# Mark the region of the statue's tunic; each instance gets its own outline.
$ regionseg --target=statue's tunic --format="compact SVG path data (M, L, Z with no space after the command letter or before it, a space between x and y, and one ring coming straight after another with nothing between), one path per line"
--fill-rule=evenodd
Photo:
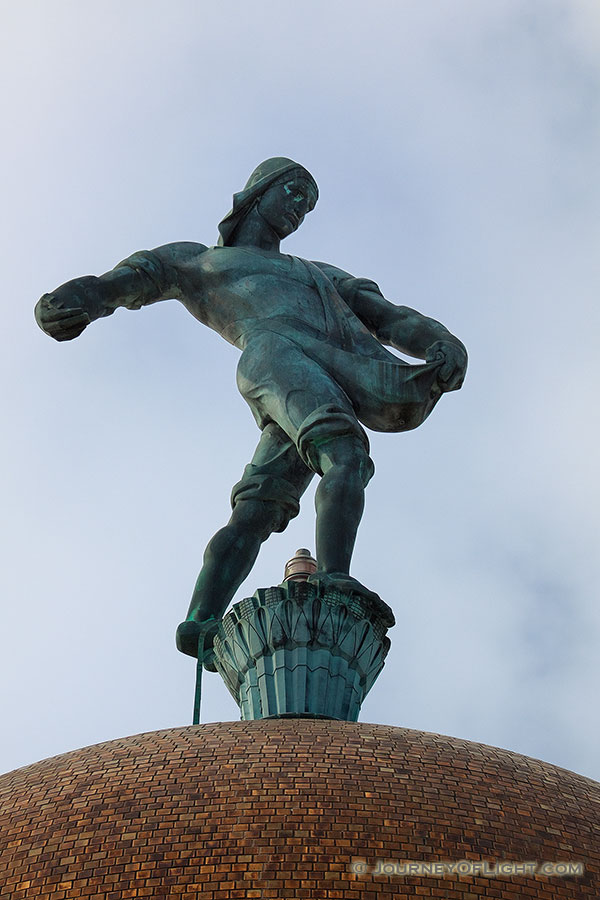
M361 440L368 452L368 438L360 422L378 431L401 431L416 427L428 415L440 395L436 375L440 363L411 366L387 351L351 309L353 285L357 279L334 267L282 254L238 247L214 247L182 242L135 254L119 264L137 270L141 292L126 305L133 309L169 296L179 299L198 320L210 327L242 351L237 374L238 387L248 403L263 434L254 457L233 493L233 502L244 499L274 500L287 509L281 527L298 511L298 501L314 472L321 474L314 448L333 438L350 434ZM369 457L362 479L366 485L374 470ZM361 281L371 291L381 296L375 283Z

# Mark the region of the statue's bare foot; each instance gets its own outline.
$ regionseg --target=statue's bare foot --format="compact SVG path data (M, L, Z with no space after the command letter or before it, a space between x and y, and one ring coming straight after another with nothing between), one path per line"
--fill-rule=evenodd
M204 641L203 650L203 667L210 671L215 671L213 643L220 621L213 617L203 622L197 622L193 620L186 620L179 625L176 632L176 644L179 651L198 659L199 644L202 637Z
M332 587L349 594L356 594L367 601L388 627L392 627L395 623L395 618L392 609L382 600L378 594L368 589L356 579L345 573L327 573L318 571L308 577L308 582L312 584L321 584L327 587Z

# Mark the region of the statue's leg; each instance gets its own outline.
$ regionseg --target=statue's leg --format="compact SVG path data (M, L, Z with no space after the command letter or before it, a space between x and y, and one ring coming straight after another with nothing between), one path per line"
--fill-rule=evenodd
M317 516L316 527L316 542L317 572L309 577L309 581L337 588L348 593L356 593L369 601L380 616L392 627L395 620L391 609L379 596L349 574L350 564L357 532L364 506L364 490L372 472L372 464L362 441L355 436L335 437L314 449L312 455L317 458L322 477L316 492L315 503Z
M197 657L199 638L204 635L205 667L211 669L212 641L222 615L238 587L249 573L255 561L262 543L274 530L279 520L279 515L275 504L257 500L246 500L236 505L228 524L218 531L209 542L204 553L203 565L197 580L186 619L177 629L176 644L181 652Z
M371 470L370 461L362 442L354 436L334 437L314 449L313 453L317 458L322 476L316 492L315 503L317 517L316 526L316 550L319 569L324 572L339 572L349 573L351 559L357 532L364 508L364 490Z
M279 526L282 517L276 503L257 500L243 500L236 504L229 522L212 537L204 553L202 568L197 580L187 616L188 620L200 622L213 618L219 619L239 586L249 573L256 559L261 545Z
M368 439L351 409L340 405L329 404L317 408L306 418L298 431L297 441L300 454L321 477L315 499L317 517L316 540L317 572L309 577L308 581L336 588L346 593L356 593L368 601L389 626L394 624L393 611L377 595L348 573L357 532L364 506L364 491L375 469L369 455Z
M214 535L204 552L203 565L195 586L186 621L179 626L177 633L177 646L183 652L195 657L201 632L206 634L205 646L209 648L218 623L231 599L252 568L262 543L274 532L284 530L291 518L298 514L300 498L314 474L302 461L292 441L276 424L270 423L264 430L252 461L246 468L240 482L234 486L232 493L233 512L228 524Z

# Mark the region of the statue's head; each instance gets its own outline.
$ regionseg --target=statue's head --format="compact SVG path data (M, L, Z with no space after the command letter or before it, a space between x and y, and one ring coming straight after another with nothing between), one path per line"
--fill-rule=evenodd
M318 187L312 175L301 165L288 158L278 157L266 160L255 169L241 192L234 194L232 209L219 225L219 246L229 246L238 225L255 207L281 239L296 230L303 220L306 213L313 209L318 199Z

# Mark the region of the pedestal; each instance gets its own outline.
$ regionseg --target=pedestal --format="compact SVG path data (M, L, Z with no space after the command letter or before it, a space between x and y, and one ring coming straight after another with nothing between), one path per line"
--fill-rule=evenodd
M305 716L357 721L362 702L382 669L391 643L386 636L387 627L368 601L357 595L298 581L289 581L280 586L258 590L253 597L237 603L225 617L214 640L215 665L240 708L242 720L287 716Z

